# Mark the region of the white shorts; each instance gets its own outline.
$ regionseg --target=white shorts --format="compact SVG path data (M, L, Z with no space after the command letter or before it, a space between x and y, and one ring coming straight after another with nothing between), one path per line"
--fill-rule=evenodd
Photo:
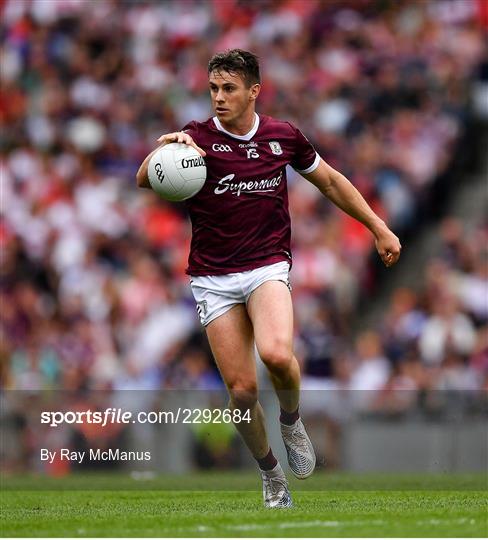
M201 323L204 327L237 304L246 304L252 292L266 281L283 281L291 291L289 280L289 272L290 266L287 261L280 262L247 271L214 276L191 276L190 283L193 295L197 304L197 310Z

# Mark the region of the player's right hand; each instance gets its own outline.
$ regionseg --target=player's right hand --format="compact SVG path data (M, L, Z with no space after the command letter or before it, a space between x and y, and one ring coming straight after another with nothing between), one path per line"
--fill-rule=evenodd
M401 245L399 239L388 227L384 227L381 233L377 233L375 241L377 251L386 267L389 267L395 264L399 259L401 251Z
M197 145L194 141L190 135L184 132L172 132L174 133L165 134L159 137L157 141L163 145L174 142L182 143L187 144L195 148L199 152L202 157L206 156L206 152Z

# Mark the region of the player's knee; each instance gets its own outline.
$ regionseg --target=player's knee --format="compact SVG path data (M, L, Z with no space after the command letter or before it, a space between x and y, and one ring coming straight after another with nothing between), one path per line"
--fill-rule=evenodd
M286 343L276 340L271 342L268 346L260 350L260 356L267 368L273 373L280 374L285 373L290 369L293 359L293 353L289 345Z
M245 410L251 408L256 404L258 397L257 386L255 382L240 382L229 385L229 391L231 402L234 408Z

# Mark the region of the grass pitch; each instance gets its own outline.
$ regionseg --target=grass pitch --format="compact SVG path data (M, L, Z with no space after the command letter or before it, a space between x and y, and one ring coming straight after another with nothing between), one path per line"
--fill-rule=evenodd
M437 476L319 475L304 483L291 482L295 508L279 510L263 509L257 475L213 475L181 478L160 477L146 482L138 482L126 476L89 476L58 479L22 478L2 478L0 535L12 537L241 537L410 537L487 537L488 533L486 478L471 476ZM226 491L230 483L241 491ZM206 485L213 491L193 491ZM90 483L94 489L86 489Z

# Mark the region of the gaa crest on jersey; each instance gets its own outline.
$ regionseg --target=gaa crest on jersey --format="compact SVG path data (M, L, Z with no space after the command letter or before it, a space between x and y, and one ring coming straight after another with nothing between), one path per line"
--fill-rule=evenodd
M273 154L278 155L284 154L283 153L283 151L279 142L275 141L271 141L270 140L269 145Z

